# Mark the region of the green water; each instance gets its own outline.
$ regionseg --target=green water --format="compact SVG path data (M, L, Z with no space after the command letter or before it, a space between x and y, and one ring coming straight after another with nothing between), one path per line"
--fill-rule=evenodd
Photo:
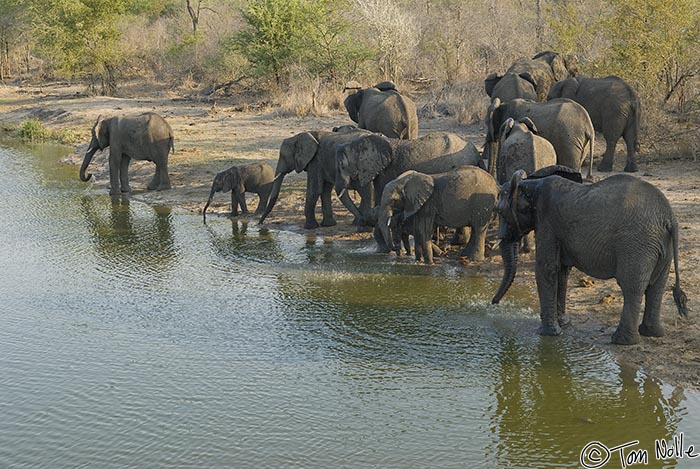
M460 266L427 267L373 253L371 242L329 242L320 236L262 229L255 225L213 217L205 227L198 215L121 198L115 200L77 180L77 168L59 165L60 148L30 147L0 146L0 467L150 467L382 467L579 467L580 450L594 439L610 447L639 439L635 448L649 450L649 467L697 467L700 458L656 461L653 442L683 433L687 444L700 445L699 395L658 382L635 369L620 366L606 352L567 337L539 338L534 292L514 286L505 305L489 305L496 283L466 275ZM606 467L621 467L615 452Z

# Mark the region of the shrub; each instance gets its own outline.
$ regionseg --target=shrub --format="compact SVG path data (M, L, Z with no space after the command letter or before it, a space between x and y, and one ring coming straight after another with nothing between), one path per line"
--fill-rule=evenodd
M22 123L17 130L18 135L21 140L25 142L41 142L46 140L48 136L48 132L43 127L40 121L36 119L29 119Z

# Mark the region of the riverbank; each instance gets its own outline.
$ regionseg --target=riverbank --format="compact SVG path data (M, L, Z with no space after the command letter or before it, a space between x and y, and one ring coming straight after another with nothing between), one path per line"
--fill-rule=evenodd
M130 168L134 199L157 205L168 205L199 213L204 205L214 174L234 164L263 161L275 167L280 142L285 138L307 129L327 129L350 122L345 113L339 110L325 116L301 117L282 116L273 109L258 109L220 101L216 103L189 97L165 88L136 91L121 98L83 96L81 86L54 85L47 87L0 87L0 123L3 129L11 129L29 118L39 119L46 128L54 130L72 129L81 137L81 142L64 161L78 167L86 150L92 125L99 115L153 111L165 117L174 129L176 153L170 157L172 191L148 192L144 188L153 171L152 163L136 162ZM687 160L662 160L643 147L639 176L659 187L669 199L679 220L682 286L690 300L690 317L686 321L679 318L670 292L671 278L662 305L662 322L667 331L664 338L643 338L640 344L628 347L614 346L608 342L617 323L622 305L622 295L614 280L591 280L574 270L571 276L568 303L574 324L564 332L607 349L621 361L636 365L669 383L700 389L700 328L694 314L700 286L700 274L694 269L700 259L700 163ZM276 229L303 232L329 240L366 239L371 243L371 233L359 233L350 223L351 217L334 197L334 203L338 226L303 231L304 174L290 174L285 180L285 189L266 224ZM455 132L479 145L483 142L483 130L476 126L469 127L457 126L452 118L420 119L421 135L435 131ZM437 262L452 262L475 274L499 279L502 273L499 256L487 251L487 260L482 263L461 262L454 250ZM527 285L535 294L533 256L525 256L520 263L516 282ZM108 180L105 152L95 157L89 171L96 175L96 186L105 188ZM218 195L209 210L223 217L230 209L228 195ZM601 155L605 145L599 136L595 155ZM622 145L618 145L617 169L622 167ZM487 238L491 243L495 240L495 223ZM609 174L594 173L594 177L601 178Z

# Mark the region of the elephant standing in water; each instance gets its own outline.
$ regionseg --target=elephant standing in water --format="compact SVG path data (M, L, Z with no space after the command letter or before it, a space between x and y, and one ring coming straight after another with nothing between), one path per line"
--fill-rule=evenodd
M173 133L169 124L158 114L148 112L141 115L105 118L98 117L92 129L92 138L80 169L80 179L86 183L92 175L84 173L97 150L103 151L106 147L110 147L109 163L110 195L117 195L121 192L131 192L128 177L128 167L131 159L151 161L157 166L155 174L147 186L148 190L166 190L171 188L168 172L168 158L170 151L174 152Z
M284 177L293 170L299 173L303 171L307 173L306 196L304 212L305 216L304 228L311 229L319 226L315 216L315 209L317 201L321 198L322 211L323 217L320 226L332 226L336 224L332 210L331 193L336 176L336 165L335 161L336 147L341 144L350 142L362 136L371 135L367 130L349 130L336 132L314 131L303 132L284 140L281 145L272 190L267 206L258 223L262 224L276 204ZM362 187L354 184L351 188L360 192L361 200L360 210L364 213L370 211L371 201L371 186ZM348 192L339 197L345 206L353 205ZM360 211L356 210L352 213L360 218ZM355 218L357 223L361 223L360 219Z
M471 236L462 254L477 262L484 259L484 244L487 226L492 218L498 192L498 187L494 179L485 170L472 166L464 166L454 171L430 175L414 171L407 171L385 186L381 199L378 224L386 243L390 246L396 241L391 232L392 219L399 210L404 221L413 217L413 232L416 248L416 260L422 252L426 264L433 264L432 236L435 224L442 226L458 228L468 225L471 229Z
M610 76L603 78L571 77L554 84L548 95L548 99L567 98L577 102L585 108L589 115L595 130L602 132L606 142L606 149L602 160L597 169L602 172L612 172L615 148L620 137L625 140L627 151L627 160L623 171L630 172L637 172L636 153L640 147L638 142L641 112L640 102L634 89L621 78L614 76Z
M362 89L346 97L344 104L350 117L360 128L381 133L389 138L410 139L418 138L418 121L416 107L412 100L400 94L391 82L382 82L372 88Z
M339 146L337 152L337 166L335 188L338 195L343 195L350 184L356 184L361 187L373 183L376 204L378 204L385 185L405 171L411 169L430 174L444 172L467 165L477 166L481 160L481 156L473 144L464 140L455 134L445 133L432 133L418 139L407 141L388 138L375 134L368 135ZM341 197L344 204L353 213L357 210L352 201ZM371 216L360 207L360 212L365 219L371 220Z
M217 173L213 181L209 197L203 209L203 218L206 223L206 212L216 192L226 192L231 191L231 216L237 216L239 204L243 215L248 213L245 197L245 192L256 193L259 197L259 202L255 214L262 214L267 205L272 188L274 176L274 171L270 165L262 163L254 163L249 165L234 166L224 171Z
M674 300L681 316L687 316L686 295L681 289L678 262L678 224L668 201L658 188L633 176L620 174L590 185L581 184L581 174L561 166L551 166L538 171L527 178L523 171L516 172L509 183L501 186L497 207L504 271L502 282L492 302L498 304L512 283L516 272L518 240L534 229L537 246L535 274L540 304L541 335L557 335L561 333L560 326L567 324L566 305L567 279L572 266L590 276L603 279L615 278L623 293L624 303L620 322L612 337L613 344L637 344L640 335L659 337L665 333L660 321L660 309L672 258L675 271ZM645 300L643 319L639 325L639 313L643 296Z
M487 111L486 121L487 131L485 148L489 148L489 171L492 175L496 175L496 157L498 152L495 148L500 137L500 132L504 122L509 118L517 120L527 117L533 122L538 131L538 135L548 140L555 149L557 157L557 164L566 166L578 172L587 155L589 159L589 178L591 173L592 158L595 136L593 125L587 112L581 105L568 99L558 99L545 102L535 102L522 99L518 99L502 102L496 98L492 102Z

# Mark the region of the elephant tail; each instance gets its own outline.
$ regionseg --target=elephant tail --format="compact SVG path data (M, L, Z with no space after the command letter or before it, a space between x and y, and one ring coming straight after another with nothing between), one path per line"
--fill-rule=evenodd
M174 138L172 135L169 137L169 141L170 153L174 154L175 153L174 142Z
M590 180L592 179L593 155L595 143L595 132L591 125L591 133L586 132L586 138L588 142L588 157L589 163L587 179Z
M635 99L634 114L635 114L634 119L634 148L635 152L640 153L639 137L641 121L641 107L639 99L635 95L636 101Z
M687 318L688 314L687 303L687 297L680 286L680 277L678 261L679 257L679 253L678 246L679 242L678 225L676 220L674 219L671 225L671 231L673 242L674 268L675 272L675 284L672 290L674 301L677 307L680 316Z

